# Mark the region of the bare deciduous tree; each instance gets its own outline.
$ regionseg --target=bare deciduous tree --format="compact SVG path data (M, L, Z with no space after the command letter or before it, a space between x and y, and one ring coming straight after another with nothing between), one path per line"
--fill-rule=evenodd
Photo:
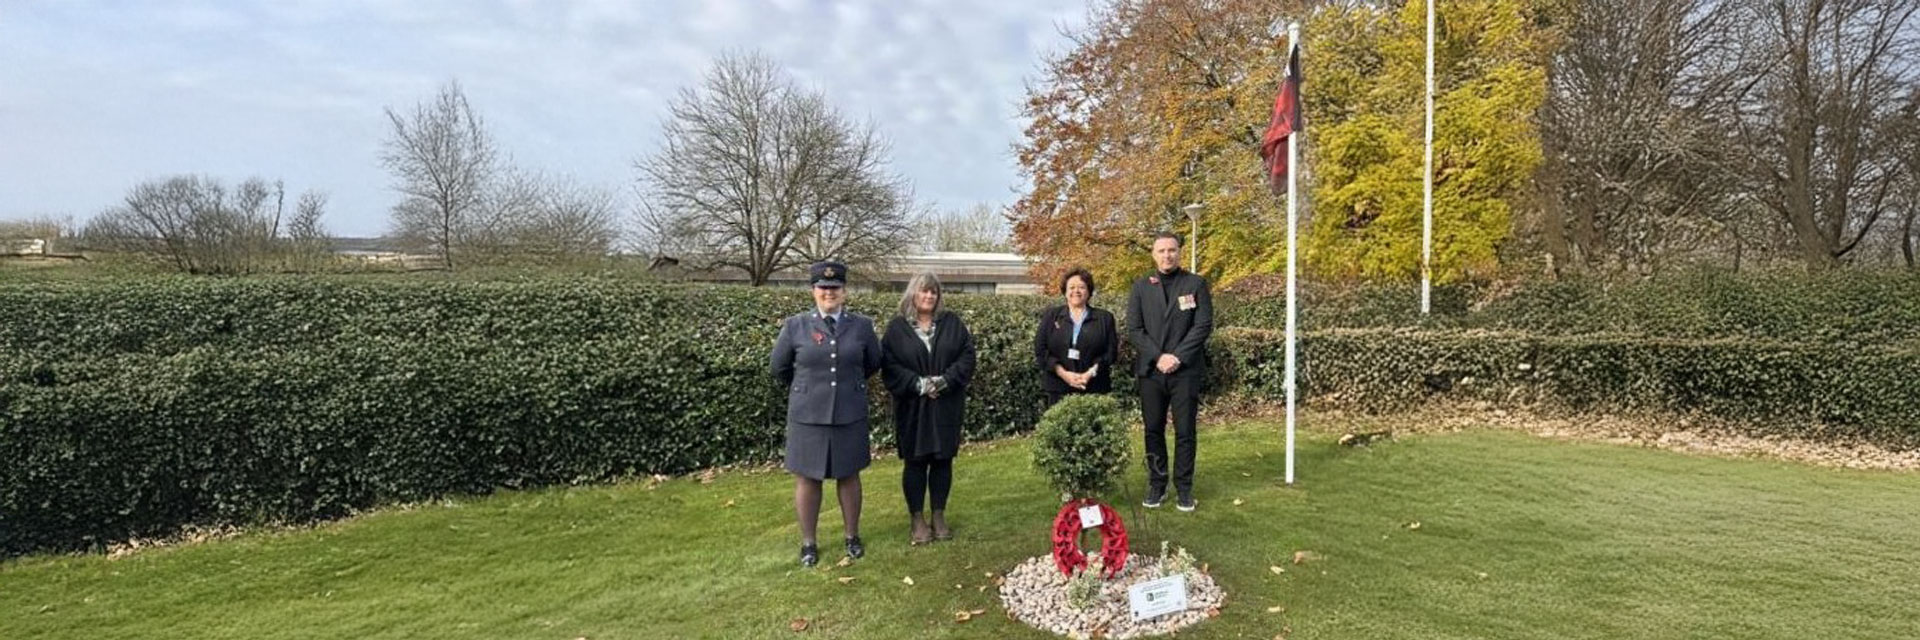
M287 225L287 250L296 270L305 271L323 266L331 252L329 235L321 219L323 215L327 199L326 195L318 192L306 192L297 201L294 218Z
M1903 214L1898 234L1898 243L1905 266L1910 270L1920 269L1916 254L1916 244L1920 244L1920 226L1915 225L1920 218L1920 82L1916 82L1909 90L1907 102L1897 118L1901 125L1896 130L1900 137L1905 171L1905 179L1900 189Z
M1542 141L1549 151L1543 173L1549 194L1541 232L1557 265L1578 270L1597 268L1652 270L1665 260L1700 253L1740 253L1752 234L1752 207L1743 204L1728 155L1735 107L1753 84L1751 66L1730 38L1741 16L1736 5L1722 0L1618 0L1580 3L1565 28L1566 43L1551 58L1548 100L1542 110Z
M1920 11L1920 0L1746 0L1749 32L1738 40L1756 45L1764 62L1757 91L1743 105L1741 128L1749 189L1787 224L1804 262L1817 269L1832 266L1853 251L1895 205L1905 151L1894 132L1903 95L1920 76L1920 60L1916 60L1916 11Z
M279 236L284 200L284 185L251 178L230 189L216 180L197 176L181 176L159 181L143 183L132 189L121 206L103 212L90 220L83 233L89 245L103 249L155 255L182 273L241 274L265 269L282 251L285 243ZM299 223L317 229L325 198L312 192L301 197Z
M567 178L520 170L509 170L489 189L479 215L464 239L473 249L504 259L538 259L545 260L605 256L618 238L618 208L612 192Z
M496 170L496 146L457 82L448 82L431 102L418 104L411 114L405 116L388 107L385 111L392 128L380 160L395 178L394 188L404 196L402 202L394 206L391 223L393 234L404 241L421 244L440 256L448 269L452 269L461 234L468 231L478 214Z
M924 249L932 251L993 252L1012 251L1010 222L1005 214L982 202L964 210L929 216L919 224Z
M912 198L903 180L887 171L887 145L871 126L855 126L835 111L820 92L799 89L772 60L756 54L732 54L720 58L699 87L683 89L672 105L659 152L637 163L645 196L639 222L650 250L713 266L740 269L755 286L766 283L774 272L830 257L854 264L879 264L913 244L913 234L907 223Z

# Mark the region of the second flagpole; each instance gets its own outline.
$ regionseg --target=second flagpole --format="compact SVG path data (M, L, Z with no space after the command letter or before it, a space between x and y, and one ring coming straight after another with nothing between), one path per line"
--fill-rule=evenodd
M1296 250L1297 246L1297 207L1298 143L1300 132L1287 136L1287 201L1286 206L1287 228L1287 272L1285 314L1285 371L1286 419L1285 484L1294 484L1295 469L1296 367L1297 270ZM1301 28L1297 21L1288 26L1289 44L1303 59L1305 50L1300 46ZM1304 67L1304 59L1300 64Z

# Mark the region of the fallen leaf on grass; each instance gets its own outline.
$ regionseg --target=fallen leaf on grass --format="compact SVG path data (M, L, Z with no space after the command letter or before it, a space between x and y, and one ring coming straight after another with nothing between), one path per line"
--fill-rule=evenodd
M1294 553L1292 559L1293 564L1298 565L1303 564L1309 560L1316 558L1310 551L1300 550Z
M914 580L909 576L903 577L902 582L907 585L911 586L915 584Z
M1216 618L1220 615L1220 611L1218 607L1210 607L1206 612L1207 617L1212 618Z
M1489 577L1486 572L1478 572L1477 575L1478 578L1483 580Z
M835 579L842 584L849 584L855 580L855 576L844 576Z
M1278 575L1284 573L1285 569L1283 567L1276 565L1270 566L1270 570L1273 574Z
M961 584L956 583L953 587L957 590L961 590L965 587Z
M1411 530L1417 530L1421 529L1422 525L1420 521L1415 521L1407 525L1407 528Z
M1232 502L1234 506L1240 506L1244 504L1244 500L1239 498L1235 498Z
M1252 474L1248 472L1243 472L1240 474L1244 477L1252 477Z
M735 506L736 500L730 499L724 503L723 508L730 508Z
M986 611L986 609L974 609L969 612L973 615L978 616L984 614Z
M969 611L955 611L954 618L955 623L964 623L969 621L974 616Z
M809 626L809 621L804 618L794 618L789 625L790 630L797 633L806 631Z
M843 556L836 564L836 566L841 567L847 567L853 564L852 558L849 556Z
M1285 611L1285 606L1276 605L1267 608L1266 611L1269 613L1281 613Z

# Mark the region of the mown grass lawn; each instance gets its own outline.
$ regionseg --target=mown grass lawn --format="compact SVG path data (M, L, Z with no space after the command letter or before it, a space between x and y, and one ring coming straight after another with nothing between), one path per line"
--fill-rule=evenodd
M1298 486L1281 485L1278 427L1248 420L1202 433L1198 513L1122 509L1141 551L1168 540L1193 550L1228 590L1228 608L1181 638L1375 638L1912 638L1920 628L1920 474L1823 469L1775 461L1707 458L1612 445L1558 441L1499 431L1417 436L1362 449L1338 448L1326 432L1352 424L1324 421L1303 439ZM364 516L303 531L268 532L121 557L37 557L0 564L0 638L752 638L1049 637L1004 618L987 575L1045 551L1047 525L1058 501L1030 468L1028 442L1015 440L972 449L958 464L952 519L957 541L909 548L895 461L878 462L867 474L869 557L847 568L832 567L837 544L818 571L797 568L790 479L772 472L724 474L708 485L683 477L650 489L641 484L518 492ZM822 540L837 540L840 530L830 497ZM956 624L954 611L982 608L990 615ZM1299 549L1318 558L1300 566L1289 561ZM795 617L810 621L803 634L788 629ZM1137 468L1128 483L1139 497Z

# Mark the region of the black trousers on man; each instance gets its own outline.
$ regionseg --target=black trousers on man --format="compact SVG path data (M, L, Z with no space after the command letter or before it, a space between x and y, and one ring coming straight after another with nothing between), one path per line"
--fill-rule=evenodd
M1163 496L1168 483L1167 450L1165 431L1169 409L1173 417L1175 436L1175 452L1172 477L1174 486L1181 496L1191 495L1197 448L1196 426L1202 371L1182 370L1170 376L1156 371L1138 381L1144 420L1146 459L1150 492Z

